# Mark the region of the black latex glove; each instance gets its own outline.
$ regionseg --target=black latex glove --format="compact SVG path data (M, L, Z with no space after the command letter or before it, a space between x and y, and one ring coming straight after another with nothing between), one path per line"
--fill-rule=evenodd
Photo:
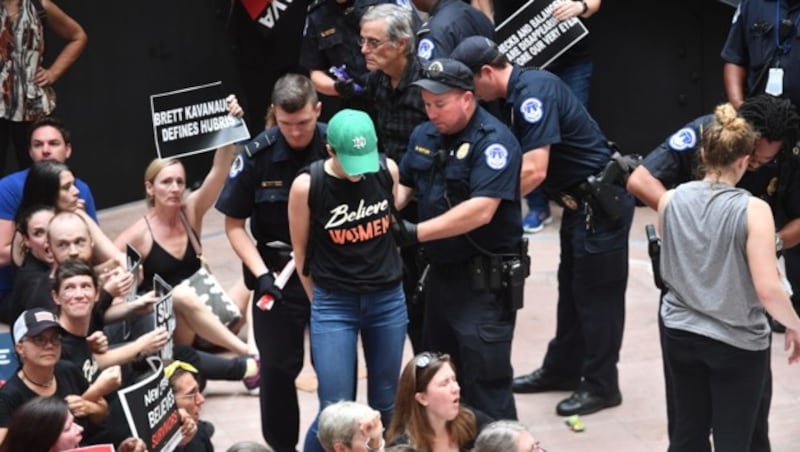
M340 98L347 100L353 98L357 93L356 87L354 81L351 79L347 80L335 80L334 87Z
M274 285L275 280L274 275L269 271L258 277L256 290L257 298L258 300L266 294L272 295L273 300L277 301L282 299L282 294L281 289Z
M398 246L405 247L417 244L419 241L417 231L417 225L406 220L394 220L391 225L391 231L395 239Z

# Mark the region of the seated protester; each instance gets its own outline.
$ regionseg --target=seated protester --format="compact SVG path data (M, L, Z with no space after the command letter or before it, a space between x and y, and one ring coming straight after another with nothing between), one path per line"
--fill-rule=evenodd
M472 452L544 452L544 450L526 426L517 421L509 420L501 420L493 422L485 427L481 432L475 442L475 446Z
M23 189L22 198L14 220L18 220L20 215L32 206L43 205L53 207L56 212L72 212L84 219L89 228L95 246L92 250L92 258L97 263L112 259L124 264L126 260L124 254L118 251L95 222L86 213L84 203L79 197L79 191L75 184L75 179L73 174L65 164L51 161L33 163ZM11 250L12 258L18 265L21 261L20 247L16 245L20 242L16 238Z
M140 292L152 287L154 274L158 274L168 284L176 288L172 295L177 298L187 298L186 303L206 308L199 295L185 282L202 266L202 257L198 254L202 232L203 219L220 194L236 154L234 145L227 145L215 151L213 164L200 187L186 196L186 171L179 159L154 159L148 166L144 175L144 185L148 210L146 214L119 234L114 242L119 251L125 251L127 245L131 245L140 253L144 276L140 284ZM247 354L249 348L235 334L244 322L232 326L233 331L220 327L220 321L212 322L211 315L199 316L186 316L178 312L174 339L177 344L193 345L198 334L214 344L241 355ZM240 279L228 292L244 318L250 293ZM227 98L229 113L233 116L241 117L243 113L234 95Z
M0 310L8 310L5 316L12 319L17 318L24 310L38 307L53 311L54 306L49 295L49 279L53 260L47 245L47 233L48 225L54 214L54 208L40 205L30 207L18 216L16 229L22 238L23 259L21 265L16 269L12 289L6 303L0 306Z
M59 265L70 259L78 259L86 261L90 256L93 243L85 220L73 213L65 212L58 214L51 220L48 231L48 242L55 264ZM191 362L201 369L204 377L210 379L240 380L258 374L258 366L252 358L241 357L231 358L219 357L206 353L195 351L191 347L175 345L174 352L177 357ZM92 333L103 329L105 321L112 321L146 312L152 311L152 306L156 299L153 293L148 293L130 302L119 301L113 304L109 293L100 293L87 332ZM142 342L118 352L126 356L138 347L150 348L155 338L151 333L146 333L139 337L148 336ZM194 315L199 309L187 308L187 304L178 302L173 295L173 307L176 312ZM107 282L104 290L114 291ZM112 345L122 341L109 338ZM204 311L211 317L217 319L208 311ZM225 327L216 320L220 328Z
M83 444L91 444L92 436L99 433L108 413L108 407L104 398L95 394L87 394L89 386L79 369L70 362L60 361L62 330L53 313L40 309L24 311L13 324L13 336L21 367L6 383L0 390L0 440L4 439L11 420L12 413L25 402L38 396L48 397L55 396L64 399L67 403L72 414L85 430Z
M225 452L274 452L274 448L252 441L240 441L235 443L228 448Z
M380 412L360 403L349 401L341 401L328 405L319 416L319 420L317 436L318 440L325 452L374 451L383 451L385 444L382 435L383 429Z
M407 363L401 375L397 391L395 411L386 436L390 445L408 444L420 450L437 452L442 451L469 451L481 427L492 420L478 411L474 411L460 404L460 388L456 378L454 365L447 354L424 352Z
M91 383L95 380L98 371L129 363L141 355L150 355L159 352L169 340L168 332L162 327L153 330L128 343L109 349L108 340L102 331L90 329L93 307L96 302L98 294L97 288L98 280L95 271L84 261L71 259L60 263L56 269L52 284L52 297L58 309L58 319L63 329L62 338L62 358L71 361L83 370L86 380Z
M12 415L7 434L0 445L0 452L37 451L62 451L79 447L83 436L83 427L76 421L67 404L63 399L56 397L41 397L37 396L22 404Z
M178 449L183 452L213 452L214 449L210 439L214 432L214 426L210 422L199 419L200 411L205 400L195 376L199 372L196 368L185 362L177 360L164 368L165 375L168 379L184 424L181 429L185 436Z
M18 212L25 182L29 173L29 169L24 169L0 179L0 295L7 295L11 288L13 275L11 264L11 245L14 238L14 221ZM30 127L29 152L32 161L37 162L45 160L50 160L63 163L70 157L72 151L69 132L57 118L45 117L34 122ZM83 201L87 215L96 222L97 216L92 194L87 184L77 178L75 184L79 191L78 197ZM15 317L0 319L9 324L14 321Z

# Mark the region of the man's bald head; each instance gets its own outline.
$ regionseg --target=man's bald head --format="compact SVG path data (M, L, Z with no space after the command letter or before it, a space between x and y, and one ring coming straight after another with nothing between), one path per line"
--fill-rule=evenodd
M88 226L83 218L77 214L72 212L60 212L53 217L49 224L48 231L48 240L50 248L56 263L60 263L68 259L79 259L90 261L92 256L92 250L93 244Z

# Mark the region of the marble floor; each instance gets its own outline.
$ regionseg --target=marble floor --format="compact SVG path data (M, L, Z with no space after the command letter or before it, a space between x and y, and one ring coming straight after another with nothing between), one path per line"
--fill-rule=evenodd
M619 367L623 405L582 418L586 428L583 433L574 433L565 426L564 419L555 414L555 404L569 394L562 392L516 396L519 419L530 426L546 450L563 452L600 451L637 452L666 450L667 444L663 378L656 315L658 292L654 286L643 226L654 221L653 211L638 207L630 237L630 274L627 292L626 326ZM512 361L517 374L529 372L540 365L549 339L554 335L559 246L557 234L561 212L554 208L554 221L541 232L531 236L532 273L526 283L526 306L519 312L513 346ZM237 382L210 382L201 416L215 424L216 430L213 440L216 450L223 451L239 440L263 441L260 429L258 398L247 394L242 384ZM770 420L770 433L773 452L797 451L800 440L800 366L789 366L782 346L782 337L777 334L773 351L774 392ZM207 216L203 232L205 253L216 275L224 283L233 281L240 273L240 263L229 246L223 230L222 219L216 211ZM144 201L104 210L100 214L101 225L111 237L144 212ZM318 406L315 392L299 390L302 435L316 413ZM304 388L315 380L307 358L301 377ZM364 379L359 380L358 401L366 402ZM406 358L411 356L410 348L406 346Z

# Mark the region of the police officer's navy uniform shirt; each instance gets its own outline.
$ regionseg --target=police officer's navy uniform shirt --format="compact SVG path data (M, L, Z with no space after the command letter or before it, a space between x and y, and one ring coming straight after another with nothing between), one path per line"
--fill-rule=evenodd
M400 183L414 189L418 200L419 220L423 221L437 216L450 209L446 199L446 195L453 206L469 198L482 197L500 198L501 202L491 222L470 232L469 236L482 247L493 253L516 253L521 239L521 213L518 203L520 195L519 177L521 166L521 154L518 142L504 124L479 106L464 131L452 136L442 136L430 121L419 125L412 134L408 150L400 165ZM426 255L435 263L462 262L480 253L461 235L425 243ZM446 164L437 163L437 150L444 150L448 156Z
M277 240L291 244L288 223L288 198L291 185L298 171L310 162L325 156L325 125L318 123L313 140L306 149L300 151L291 149L276 127L263 132L244 146L252 149L254 143L259 143L258 148L252 152L250 157L245 151L238 155L231 166L229 177L216 203L217 210L229 217L240 219L250 218L250 229L259 246ZM265 144L264 137L269 137L269 144Z
M319 0L310 6L304 34L302 51L300 57L300 64L310 70L318 70L327 73L331 66L346 65L346 70L350 76L359 77L367 72L363 55L359 45L359 24L360 16L359 11L352 6L352 1L342 5L333 0Z
M783 81L783 97L789 98L795 106L800 106L800 31L797 26L800 19L800 3L796 2L789 8L787 0L743 0L737 9L725 44L721 54L725 61L747 68L747 89L745 95L752 88L764 66L780 67L784 70ZM788 52L776 51L779 29L778 20L789 19L793 27L789 35L784 42ZM763 93L769 74L765 74L755 93Z
M421 27L417 33L418 48L417 53L420 58L427 60L448 57L454 48L465 38L476 35L484 36L490 39L494 39L494 27L487 17L481 12L462 0L439 0L430 11L430 19Z
M673 134L645 157L641 163L645 168L667 188L672 188L682 183L695 179L700 176L697 172L698 157L696 151L701 147L702 131L714 119L714 115L705 115L695 119Z
M523 153L550 144L550 149L547 176L542 186L550 196L555 196L560 192L571 188L602 169L609 160L612 153L600 128L566 84L553 74L543 70L523 69L515 66L509 79L506 105L511 108L512 130L519 140Z
M700 163L698 152L702 144L702 132L714 119L714 115L705 115L695 119L673 134L644 158L641 164L668 189L688 181L694 180L702 176L698 167ZM769 203L775 216L778 227L795 218L800 218L800 175L797 170L800 166L800 157L795 154L790 155L781 155L776 159L760 167L755 171L746 171L736 187L747 189L752 195Z

